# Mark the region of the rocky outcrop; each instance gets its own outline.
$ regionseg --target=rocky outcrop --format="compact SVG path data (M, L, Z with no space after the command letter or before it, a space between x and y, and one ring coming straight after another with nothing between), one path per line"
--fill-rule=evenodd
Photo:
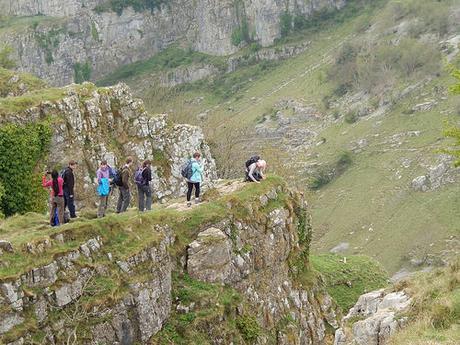
M108 88L97 89L93 84L87 83L82 86L72 86L62 89L62 95L55 100L42 102L33 107L19 111L7 112L0 119L0 123L12 122L20 124L53 117L51 146L46 162L49 168L56 166L65 166L71 158L80 162L77 172L76 197L80 207L94 205L96 198L94 177L101 160L105 158L112 167L121 167L126 156L133 156L137 164L146 158L153 161L153 176L152 187L154 195L160 200L183 194L185 183L180 173L180 166L196 151L200 151L205 159L204 182L207 189L216 178L216 166L200 128L188 125L177 125L169 122L166 114L151 116L146 112L142 101L133 98L128 87L123 84ZM8 98L9 102L21 102L22 98Z
M386 344L390 337L406 323L407 318L403 317L397 317L397 313L406 311L411 303L411 299L402 291L395 292L386 294L384 290L378 290L362 295L354 306L343 320L361 319L353 324L351 332L346 332L343 328L336 330L334 345L345 345L349 344L364 345L381 345Z
M280 16L287 11L294 17L308 17L315 11L325 7L340 9L345 4L345 0L326 0L292 1L287 3L277 0L264 1L230 0L173 0L153 11L136 12L128 6L120 15L112 12L96 13L94 9L96 5L104 3L104 0L74 1L41 0L37 1L25 0L2 0L0 4L0 13L10 16L36 16L34 20L24 21L18 20L19 24L10 29L6 28L0 31L0 43L10 44L14 49L19 69L35 74L55 85L64 85L73 82L75 73L79 65L87 63L92 72L92 79L97 79L111 72L120 66L151 57L173 43L187 42L194 50L214 55L226 55L236 52L238 48L232 44L232 36L243 24L247 26L252 39L264 46L270 46L280 35Z
M204 286L210 291L222 286L236 290L241 296L222 310L236 311L240 316L249 313L255 316L257 324L263 331L257 334L257 343L292 344L325 344L327 324L336 329L340 326L334 304L318 280L304 286L297 281L288 260L295 260L301 250L308 249L308 244L298 238L308 230L308 216L301 196L287 189L284 183L265 180L267 186L256 192L248 185L237 182L217 188L218 198L171 217L169 213L149 213L129 219L117 217L107 221L97 220L68 226L49 239L50 247L44 252L37 255L23 250L24 259L15 276L0 275L0 339L8 344L27 343L32 339L39 339L41 343L60 344L65 339L70 339L79 344L111 344L156 343L152 336L160 332L170 316L177 311L185 315L208 301L185 305L188 295L174 289L181 276L188 281L193 278L199 280L194 286L211 283L218 284ZM213 344L226 343L219 339L229 339L218 326L228 321L229 313L217 319L207 320L207 331ZM197 233L188 246L182 240L191 233ZM40 265L35 266L32 259L40 255ZM233 189L232 195L220 194ZM200 317L197 310L190 318ZM193 222L184 230L184 222ZM195 222L199 215L201 223Z
M283 319L289 316L298 327L279 329L277 333L278 344L321 344L325 340L327 324L336 329L339 325L334 304L329 296L319 286L301 287L290 277L289 256L295 252L298 245L297 221L292 209L283 207L272 210L260 218L249 221L231 218L200 232L196 240L189 244L186 266L187 271L191 276L204 281L224 284L234 287L248 299L263 328L270 330L276 328ZM278 187L261 196L260 203L265 204L278 199L279 195L285 193L284 188ZM257 206L247 205L248 210L256 217ZM268 341L268 335L263 335L260 342Z
M451 156L445 155L440 155L438 159L438 164L427 167L427 174L423 175L417 177L412 180L411 185L412 189L416 191L423 192L431 191L436 190L447 184L456 182L458 178L459 169L453 167L453 160Z

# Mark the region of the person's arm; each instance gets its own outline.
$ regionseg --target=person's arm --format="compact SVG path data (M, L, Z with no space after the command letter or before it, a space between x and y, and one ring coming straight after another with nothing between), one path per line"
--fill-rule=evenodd
M98 169L96 173L97 180L98 184L101 184L102 174L102 173L101 169Z
M256 164L254 162L252 165L251 163L250 169L248 174L249 178L254 182L259 183L261 183L255 179L253 175L254 172L256 168Z
M46 177L47 176L43 175L42 180L42 186L46 188L51 187L52 183L52 180L48 181L47 182Z
M144 181L149 182L151 182L152 179L151 168L145 168L142 173L142 178L143 176Z

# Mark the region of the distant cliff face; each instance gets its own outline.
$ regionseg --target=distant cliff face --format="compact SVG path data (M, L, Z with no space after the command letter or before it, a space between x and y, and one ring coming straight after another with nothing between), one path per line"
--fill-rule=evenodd
M124 9L120 16L113 12L94 12L95 7L106 2L105 0L0 0L0 13L13 17L12 24L0 30L0 43L7 43L15 49L19 69L38 75L54 85L63 85L73 82L75 74L79 72L83 65L91 69L91 79L97 79L109 73L119 66L151 57L173 43L179 43L194 50L215 55L228 55L238 50L231 36L243 28L249 37L263 46L271 45L281 34L280 20L283 13L290 13L294 16L307 17L317 10L326 7L341 8L347 0L296 0L292 1L270 0L170 0L158 10L138 12L129 7Z

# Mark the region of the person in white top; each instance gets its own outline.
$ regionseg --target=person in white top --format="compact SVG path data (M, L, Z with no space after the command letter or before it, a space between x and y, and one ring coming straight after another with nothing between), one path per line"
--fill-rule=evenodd
M267 165L265 160L258 160L258 161L249 165L247 175L247 179L249 182L253 182L260 183L260 180L265 179L265 177L264 173Z

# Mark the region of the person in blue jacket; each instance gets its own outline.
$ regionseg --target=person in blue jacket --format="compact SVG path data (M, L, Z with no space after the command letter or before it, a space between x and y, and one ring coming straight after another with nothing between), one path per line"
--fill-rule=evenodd
M200 203L200 185L202 181L203 175L203 167L201 159L201 155L199 152L195 152L191 160L192 164L192 175L187 181L188 186L187 197L187 206L191 207L191 199L193 188L195 188L195 203Z

